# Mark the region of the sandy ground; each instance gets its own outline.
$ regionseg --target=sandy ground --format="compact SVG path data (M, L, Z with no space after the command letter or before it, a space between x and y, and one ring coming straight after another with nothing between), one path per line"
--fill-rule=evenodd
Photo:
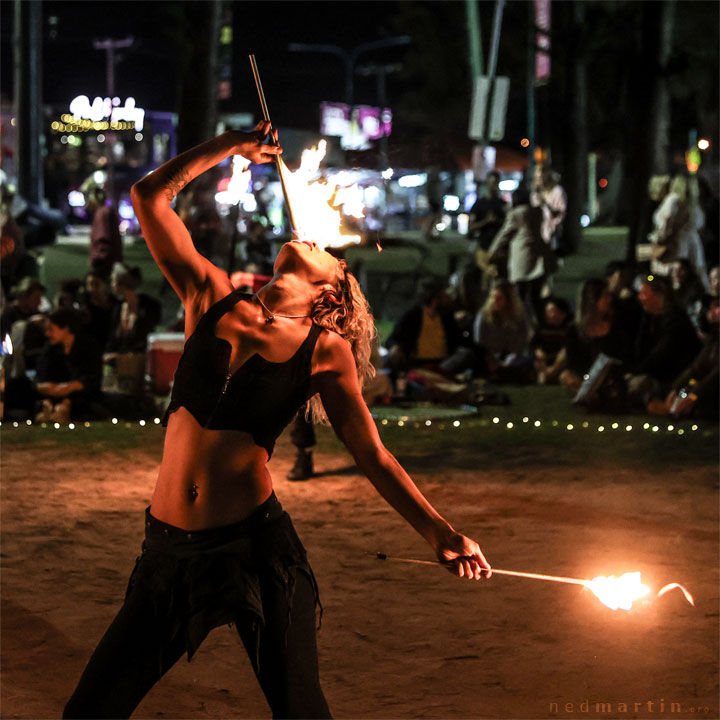
M319 583L326 614L319 636L323 685L334 715L339 718L519 718L574 717L718 718L718 515L715 468L668 468L662 473L614 467L536 468L509 461L506 471L470 472L430 466L414 475L420 487L457 528L476 537L495 566L584 577L638 570L654 589L672 580L684 583L697 598L694 609L676 592L628 612L608 610L583 588L499 576L479 584L454 579L441 568L383 563L364 555L375 550L431 558L431 551L382 501L342 454L319 454L320 477L303 484L284 480L291 456L284 445L271 463L278 496L291 514L309 552ZM57 718L92 650L117 608L140 545L144 513L156 474L156 459L140 451L83 456L80 472L71 448L35 447L3 452L2 505L2 718ZM137 718L262 718L270 715L235 632L224 627L213 632L190 664L183 658L134 713Z

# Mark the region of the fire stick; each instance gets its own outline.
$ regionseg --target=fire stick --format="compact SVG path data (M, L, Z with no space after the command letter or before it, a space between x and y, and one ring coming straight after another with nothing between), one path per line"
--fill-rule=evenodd
M276 160L277 168L288 213L288 218L294 235L297 235L297 227L294 218L285 181L284 172L285 166L280 156L276 156ZM271 123L267 104L265 98L257 65L254 54L250 54L249 57L259 97L264 120ZM270 134L270 140L271 144L276 144L274 137Z
M492 567L492 573L502 575L514 576L519 577L579 585L587 587L591 581L575 578L566 577L499 569ZM445 563L438 561L433 561L392 556L379 552L375 556L380 560L394 560L400 562L429 565L450 567L453 563Z

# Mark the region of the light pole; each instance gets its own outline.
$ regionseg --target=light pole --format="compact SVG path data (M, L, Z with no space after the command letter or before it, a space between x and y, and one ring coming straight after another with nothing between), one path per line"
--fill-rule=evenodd
M391 38L363 43L348 51L339 45L323 44L291 43L287 48L293 52L301 52L324 53L332 54L340 58L344 65L345 71L345 103L352 108L354 97L354 69L358 58L361 54L373 50L410 44L413 39L409 36L397 36Z
M107 96L112 100L115 95L115 65L117 61L114 50L131 47L135 41L131 35L123 39L111 39L93 40L93 47L97 50L104 50L106 54L106 88ZM107 133L106 155L107 159L107 170L106 195L115 207L114 186L114 165L113 146L115 138L114 132L111 128Z
M14 10L14 30L13 34L15 77L15 100L17 168L18 194L33 204L39 205L43 199L42 140L42 114L41 110L42 90L42 7L40 2L27 2L16 0Z
M387 104L386 91L386 74L396 72L402 69L402 65L397 63L395 64L370 64L359 66L357 70L358 74L365 76L376 75L377 83L377 101L381 114ZM380 163L383 168L388 167L388 137L383 133L379 140L380 154Z

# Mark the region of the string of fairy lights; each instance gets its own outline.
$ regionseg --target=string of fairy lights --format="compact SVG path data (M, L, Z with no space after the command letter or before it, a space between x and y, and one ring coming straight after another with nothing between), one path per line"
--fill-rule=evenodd
M462 420L414 420L407 416L401 416L396 419L383 418L378 421L381 426L392 426L416 429L433 428L439 430L454 430L464 427L485 427L494 426L509 431L526 426L533 429L550 428L563 432L586 431L601 433L608 432L643 432L673 434L680 436L701 430L697 424L682 426L673 424L661 425L648 422L631 424L618 421L592 422L586 420L576 423L570 423L553 420L532 419L526 415L520 421L504 420L497 416L490 418L474 418ZM24 421L0 422L0 426L17 428L27 426L32 427L75 430L107 425L108 421L82 421L66 423L54 422L39 422L29 420ZM135 427L150 427L161 424L160 417L130 422L112 418L109 422L113 426Z

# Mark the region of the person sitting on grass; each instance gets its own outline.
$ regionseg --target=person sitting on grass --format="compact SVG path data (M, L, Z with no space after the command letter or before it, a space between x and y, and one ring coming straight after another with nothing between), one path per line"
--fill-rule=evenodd
M695 360L700 348L700 340L686 312L675 304L671 284L668 278L649 275L642 283L638 295L643 311L640 328L635 345L635 355L631 373L626 378L628 385L628 395L632 407L645 409L650 399L654 397L664 397L670 389L672 382Z
M537 384L558 384L559 376L566 364L566 352L565 348L569 329L572 323L572 316L569 304L561 298L555 297L547 297L544 303L544 310L540 323L531 340L531 347L534 351L534 364L537 375Z
M490 378L502 382L530 382L533 374L532 360L529 353L530 326L525 308L514 285L506 281L499 281L493 287L483 307L476 317L473 332L473 339L484 355Z
M695 359L673 382L671 391L664 400L651 400L648 404L648 410L653 414L670 415L678 419L689 417L713 421L718 421L719 393L719 359L720 300L713 299L707 312L708 331L702 349Z
M604 280L599 278L589 278L581 286L575 325L569 327L566 344L567 367L560 373L560 381L573 395L580 389L584 377L589 371L595 360L601 353L627 364L632 360L633 350L633 341L625 321L614 311L613 298Z
M462 345L462 335L455 321L448 296L441 281L434 277L426 277L420 281L418 291L418 302L401 316L386 343L388 350L386 362L392 373L396 375L417 367L438 367Z
M148 335L155 330L160 321L162 308L158 300L137 290L143 280L139 267L129 268L121 264L116 264L112 273L112 290L121 300L113 307L104 359L106 363L114 366L117 380L117 389L120 393L138 397L144 395L144 375Z
M67 422L71 419L79 419L96 416L99 407L102 370L102 353L99 344L91 337L80 332L80 317L74 310L60 309L52 312L48 317L46 329L48 344L38 361L36 391L43 397L42 410L36 417L36 421L48 421Z

